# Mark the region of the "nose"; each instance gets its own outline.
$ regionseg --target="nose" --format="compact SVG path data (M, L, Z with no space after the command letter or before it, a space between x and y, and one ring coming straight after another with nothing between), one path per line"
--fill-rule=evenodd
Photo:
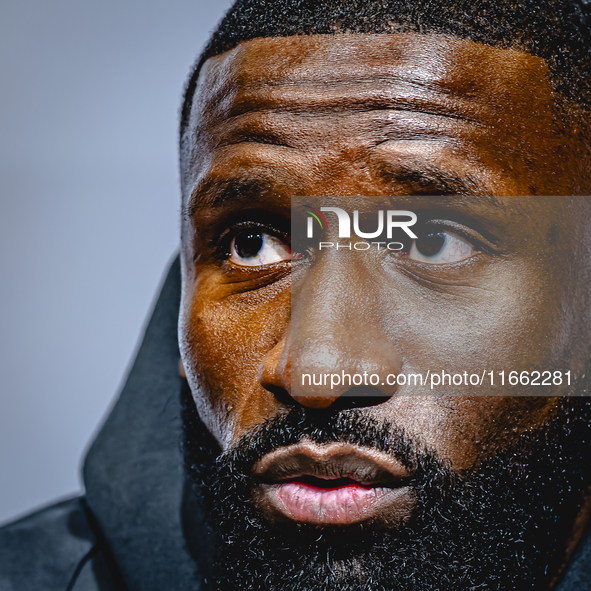
M392 330L386 319L390 315L382 313L383 300L375 292L376 285L361 274L353 271L340 276L333 272L329 276L321 275L322 281L312 278L292 301L292 317L290 325L278 343L267 354L260 365L259 380L262 386L277 396L287 396L304 407L316 409L354 407L371 405L388 400L396 391L396 378L402 368L402 358L391 338Z

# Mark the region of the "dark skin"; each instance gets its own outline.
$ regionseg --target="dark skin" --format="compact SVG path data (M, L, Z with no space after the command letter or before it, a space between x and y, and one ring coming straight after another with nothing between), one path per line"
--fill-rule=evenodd
M290 260L289 240L271 228L263 228L273 246L256 266L236 252L235 230L220 239L236 219L265 225L268 219L289 220L291 196L304 195L390 198L396 209L432 212L443 231L461 239L461 247L445 262L403 257L389 262L389 290L378 290L368 301L363 281L352 282L335 270L331 281L346 294L333 314L319 314L297 333L306 340L309 371L351 371L364 367L413 373L438 368L451 372L559 370L581 376L589 361L590 310L588 289L591 264L587 225L591 213L588 199L539 197L591 194L587 152L568 118L560 119L545 62L529 54L450 37L408 34L376 35L341 35L254 39L208 61L201 72L186 138L182 175L185 209L182 250L183 292L179 330L182 361L201 418L224 450L263 421L297 403L325 413L342 410L341 391L320 390L306 397L291 384L290 317L291 267L302 262ZM362 409L378 420L395 423L458 472L478 466L483 459L515 445L521 435L553 419L566 384L544 390L545 397L533 397L531 387L479 387L478 396L467 386L447 386L432 396L407 396L431 392L416 386L399 386L394 396ZM566 563L587 521L586 504L574 524L565 554ZM369 328L374 347L352 345L347 336ZM332 354L333 364L314 363L323 351ZM310 314L320 306L312 297ZM349 332L341 330L345 316ZM353 305L364 296L365 306ZM371 350L385 352L378 359Z

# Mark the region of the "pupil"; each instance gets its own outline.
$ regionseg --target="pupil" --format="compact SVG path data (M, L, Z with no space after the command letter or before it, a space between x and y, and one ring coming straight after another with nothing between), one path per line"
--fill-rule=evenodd
M237 236L235 240L235 246L237 254L242 258L246 259L255 257L260 251L263 245L263 236L259 233L244 233Z
M425 256L434 256L441 250L445 243L446 239L446 235L442 231L437 233L431 233L417 240L416 245L418 251Z

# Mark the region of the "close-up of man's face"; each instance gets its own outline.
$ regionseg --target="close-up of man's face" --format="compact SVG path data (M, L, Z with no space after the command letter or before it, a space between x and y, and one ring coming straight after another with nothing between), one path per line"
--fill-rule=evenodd
M185 400L185 463L219 537L208 581L214 589L552 589L570 558L588 522L589 409L585 398L591 359L591 234L591 184L587 139L575 107L557 97L547 61L522 49L497 47L450 35L404 33L342 33L253 38L206 60L198 76L182 141L182 296L179 325L182 365L192 395ZM417 214L416 237L396 256L386 251L353 260L342 253L296 253L289 234L293 198L339 198L353 210L370 203ZM381 387L380 396L363 397L323 384L307 395L291 374L299 366L312 373L426 374L432 372L486 376L481 382L399 382ZM543 386L509 382L509 372L550 375ZM297 348L293 323L294 291L306 282L317 281L298 305Z

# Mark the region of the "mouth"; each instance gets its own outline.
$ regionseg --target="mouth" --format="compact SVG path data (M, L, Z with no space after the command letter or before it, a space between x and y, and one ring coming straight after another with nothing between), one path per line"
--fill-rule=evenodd
M400 521L411 514L415 502L410 484L413 476L402 464L385 453L344 443L334 443L321 445L306 441L296 445L280 448L262 457L253 467L253 476L258 483L253 496L255 502L267 517L320 525L347 525L369 520L384 520L390 523Z

